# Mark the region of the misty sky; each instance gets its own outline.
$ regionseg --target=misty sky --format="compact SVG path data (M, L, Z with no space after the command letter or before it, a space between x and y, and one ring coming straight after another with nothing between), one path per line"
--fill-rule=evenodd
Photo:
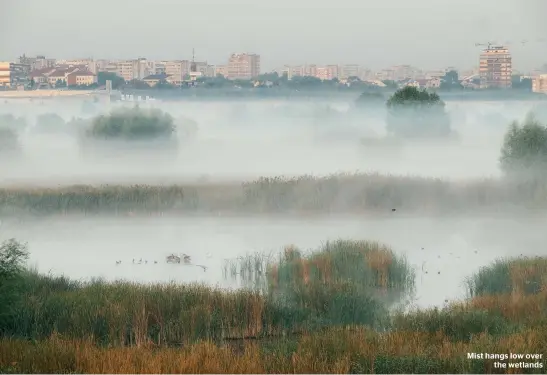
M192 48L196 48L196 60L206 60L212 64L225 64L230 52L253 52L261 55L263 72L288 64L316 63L321 64L356 63L375 69L398 64L410 64L427 69L442 69L450 65L464 69L478 65L479 47L474 47L476 42L515 42L511 47L515 69L530 70L547 63L547 0L339 0L335 1L287 0L266 1L262 0L108 0L80 1L56 0L0 0L0 60L13 60L23 53L30 55L43 54L57 58L133 58L141 56L151 59L190 59ZM519 42L524 39L531 41L524 46Z

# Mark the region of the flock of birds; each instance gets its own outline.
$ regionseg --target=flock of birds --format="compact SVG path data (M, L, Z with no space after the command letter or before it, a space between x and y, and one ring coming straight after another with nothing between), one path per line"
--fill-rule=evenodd
M189 265L193 265L201 268L205 271L207 270L207 266L202 265L194 264L191 263L191 258L190 256L186 254L182 254L182 260L184 264ZM149 264L148 260L144 260L141 258L137 261L134 257L132 260L132 264L137 264L139 265L144 263L145 264ZM117 266L118 265L122 264L122 260L118 260L115 262ZM158 260L153 260L153 264L158 264ZM208 257L210 257L210 255L208 252ZM152 265L152 261L150 262Z

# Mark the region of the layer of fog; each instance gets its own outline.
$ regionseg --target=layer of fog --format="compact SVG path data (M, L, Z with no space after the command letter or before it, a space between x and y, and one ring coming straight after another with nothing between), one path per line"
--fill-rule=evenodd
M66 120L76 117L92 117L91 112L82 113L83 101L70 99L51 99L40 102L29 102L25 100L14 100L0 104L0 112L25 117L30 125L20 133L20 140L24 155L23 161L11 167L1 164L0 184L54 184L136 182L145 183L164 183L207 177L211 179L247 179L267 175L328 174L336 172L377 171L384 173L459 178L494 176L499 175L498 158L503 135L512 119L522 119L535 103L528 102L447 102L447 108L452 118L452 125L460 140L449 142L423 142L394 145L377 140L385 135L385 109L381 107L343 120L332 120L323 111L328 107L341 113L352 110L349 102L329 101L199 102L154 102L153 106L169 112L175 117L184 116L196 120L200 129L194 140L182 139L178 157L171 161L147 159L136 162L105 158L83 159L75 134L46 134L36 131L36 116L45 113L57 113ZM125 105L93 103L95 114L108 111L112 106ZM363 145L362 139L369 139L368 145Z
M420 306L443 305L446 299L452 300L465 297L464 280L483 266L488 265L500 257L526 255L545 255L543 230L547 223L547 216L523 217L476 217L444 219L421 217L406 217L395 214L388 218L374 219L347 217L310 218L306 219L201 217L114 219L116 218L58 219L18 222L5 220L0 232L0 240L11 236L27 242L31 253L30 264L36 266L38 271L58 275L62 274L77 279L103 278L107 280L123 279L141 282L200 282L227 287L234 286L223 278L222 272L224 261L253 253L275 254L288 244L294 244L304 249L314 249L324 241L342 238L377 240L391 245L396 253L405 254L417 273L416 304ZM193 263L208 266L207 271L195 266L165 264L165 257L171 253L185 253L191 255ZM138 262L142 258L143 264L133 264L133 259Z

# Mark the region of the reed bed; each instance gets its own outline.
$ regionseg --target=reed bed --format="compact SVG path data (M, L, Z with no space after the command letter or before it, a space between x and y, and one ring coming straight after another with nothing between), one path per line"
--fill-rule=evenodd
M250 289L262 291L262 294L284 307L305 316L308 323L315 329L326 326L352 324L366 324L378 327L385 324L384 318L387 314L389 308L406 297L410 297L414 291L415 275L405 258L398 256L388 247L375 242L344 240L327 242L318 249L305 254L294 245L286 246L278 261L271 255L264 257L259 254L254 254L227 261L224 268L224 275Z
M468 294L471 296L478 296L504 294L512 294L516 295L527 294L534 294L547 291L547 258L543 257L524 257L522 256L516 259L502 259L498 260L491 265L482 268L478 273L474 275L466 281Z
M513 209L517 207L541 209L547 208L547 181L515 181L488 179L465 182L455 182L419 177L387 176L376 174L338 174L325 177L302 176L293 178L278 177L272 178L261 178L253 182L243 183L194 184L163 186L133 185L77 186L41 188L23 187L5 187L0 189L0 215L32 214L45 215L74 213L79 214L109 213L119 215L126 215L130 213L185 212L268 213L390 213L393 208L406 213L455 213L465 211Z
M412 292L414 275L403 258L397 256L386 246L373 242L340 240L326 243L317 250L306 253L293 246L286 246L278 261L256 254L239 259L233 274L228 266L227 277L242 277L253 286L258 276L266 280L262 288L229 291L197 285L110 283L97 280L86 283L25 271L17 288L20 298L13 302L13 317L0 326L0 373L376 373L505 373L509 370L494 369L492 360L469 360L466 353L543 353L547 345L547 291L543 288L525 288L534 280L544 281L546 258L529 258L503 259L473 275L474 296L465 301L449 304L445 307L404 312L388 310L401 296ZM543 367L517 369L517 373L544 373L547 363L544 358L536 361ZM385 296L394 292L393 299Z
M330 329L324 332L305 335L294 341L282 340L267 344L246 341L238 351L229 346L220 346L208 341L182 348L116 347L100 347L88 340L72 340L56 334L44 340L36 342L5 338L0 341L0 372L5 373L505 373L509 371L494 369L493 360L467 360L467 353L542 353L547 345L546 326L539 329L531 329L501 337L493 336L485 333L474 336L469 342L454 342L443 333L397 332L378 333L364 327L349 329ZM544 358L538 361L540 368L517 369L517 373L544 373L547 362Z

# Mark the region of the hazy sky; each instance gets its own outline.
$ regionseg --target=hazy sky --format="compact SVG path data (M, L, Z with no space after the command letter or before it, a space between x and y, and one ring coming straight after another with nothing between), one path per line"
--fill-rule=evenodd
M151 59L189 59L194 46L197 60L205 60L213 64L224 64L230 52L252 52L261 54L263 71L289 64L315 63L319 64L358 63L375 69L397 64L410 64L428 69L444 68L448 66L467 68L478 65L479 48L474 43L512 41L513 64L516 69L529 70L547 63L547 0L316 0L223 0L95 0L91 1L47 0L0 0L0 60L13 60L23 53L30 55L43 54L57 58L133 58L141 56ZM531 41L524 46L519 42L524 39Z

